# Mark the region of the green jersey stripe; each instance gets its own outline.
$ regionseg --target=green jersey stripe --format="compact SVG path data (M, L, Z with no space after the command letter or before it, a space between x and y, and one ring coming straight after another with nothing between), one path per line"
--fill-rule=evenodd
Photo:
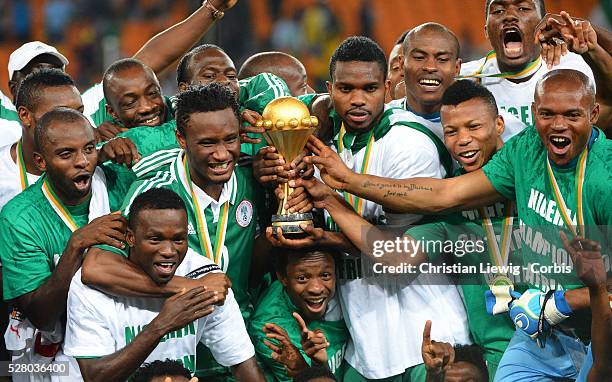
M162 150L147 157L143 159L137 164L133 168L134 173L139 177L155 169L166 165L170 163L175 159L177 154L179 153L180 149L171 149L169 150Z
M160 171L152 178L146 181L142 182L133 193L127 205L125 206L124 211L125 216L129 215L131 205L136 197L141 194L153 188L159 188L172 182L171 174L165 171Z

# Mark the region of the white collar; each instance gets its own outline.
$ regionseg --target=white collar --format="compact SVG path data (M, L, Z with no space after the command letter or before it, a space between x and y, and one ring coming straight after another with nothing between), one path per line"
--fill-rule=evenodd
M216 201L194 183L192 182L194 193L198 199L198 203L201 208L205 209L212 204L213 210L218 210L220 205L228 201L233 205L235 203L237 191L237 181L235 171L233 171L230 180L223 185L222 191L218 201ZM187 195L191 195L191 189L187 177L183 163L184 154L184 150L181 150L175 160L172 167L174 169L175 173Z

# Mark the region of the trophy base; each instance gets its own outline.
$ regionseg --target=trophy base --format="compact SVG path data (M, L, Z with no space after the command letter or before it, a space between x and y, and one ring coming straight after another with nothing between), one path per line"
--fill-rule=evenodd
M292 235L305 234L299 224L313 225L313 215L310 213L294 213L296 214L277 215L273 215L271 220L271 224L273 228L273 234L276 236L277 227L281 227L283 235L291 234Z

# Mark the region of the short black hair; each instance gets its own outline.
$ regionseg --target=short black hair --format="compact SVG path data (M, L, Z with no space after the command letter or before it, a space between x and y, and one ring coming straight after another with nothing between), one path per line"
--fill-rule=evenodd
M454 349L455 355L454 362L464 362L469 363L474 365L483 372L483 375L488 375L488 371L486 363L484 359L484 353L482 348L475 344L469 345L462 345L458 344L454 345Z
M455 59L460 58L460 44L458 39L454 33L449 29L445 25L433 22L428 22L417 26L413 28L408 32L403 41L402 49L406 55L409 51L409 46L411 37L420 32L428 30L449 35L452 39L456 54Z
M231 108L238 121L240 121L239 112L239 106L236 99L235 93L228 87L222 84L216 83L212 83L205 85L201 85L191 86L186 90L178 94L176 98L176 121L177 129L182 136L185 136L185 128L190 119L190 115L194 113L219 111L224 109Z
M169 189L163 188L152 188L137 196L132 203L129 211L128 224L130 228L134 229L139 213L145 210L183 210L187 214L185 203L177 193Z
M144 363L133 375L130 380L132 382L150 382L154 377L173 376L182 376L188 379L192 378L191 372L182 365L181 361L167 359L163 361L158 360L148 363Z
M492 93L484 86L474 81L465 79L454 82L446 89L442 97L441 104L444 105L456 106L464 102L477 98L483 100L494 114L496 117L498 114L498 109L496 101Z
M402 44L404 41L407 35L410 31L411 30L406 30L399 36L395 43L395 45Z
M337 381L334 375L329 369L326 365L317 365L315 366L311 366L307 368L301 372L294 378L294 382L308 382L314 380L312 379L317 379L326 378L332 381Z
M347 62L351 61L366 62L377 62L383 72L383 78L387 78L387 72L388 70L386 57L382 49L376 42L369 38L364 36L351 36L343 41L333 53L330 60L330 77L334 80L334 74L337 62Z
M543 0L534 0L537 9L541 18L546 14L545 1ZM485 20L487 20L488 19L490 4L495 0L486 0L485 5Z
M275 255L273 256L275 268L278 273L282 275L287 275L287 267L289 263L289 259L294 259L307 257L313 255L330 255L336 264L340 256L340 252L336 248L317 246L315 247L293 248L283 247L275 248Z
M65 107L57 107L44 114L36 125L34 131L34 139L35 149L39 152L41 152L45 142L47 141L47 136L49 127L52 123L59 122L65 124L73 123L79 121L84 121L86 125L91 129L93 129L88 119L79 111Z
M137 59L131 58L125 58L116 61L109 66L104 73L102 82L104 95L108 101L109 96L108 89L110 81L114 75L128 69L137 68L141 68L145 71L150 71L154 74L151 68L141 61Z
M26 76L17 90L15 105L17 109L22 106L31 111L35 110L37 103L40 102L42 89L49 87L70 86L76 86L74 81L68 74L61 70L56 68L45 68L35 71Z
M192 57L197 54L201 52L205 51L209 49L215 49L225 53L225 51L220 47L216 45L212 44L203 44L193 48L182 57L179 62L177 68L177 85L184 83L189 84L191 81L191 76L188 72L189 63Z

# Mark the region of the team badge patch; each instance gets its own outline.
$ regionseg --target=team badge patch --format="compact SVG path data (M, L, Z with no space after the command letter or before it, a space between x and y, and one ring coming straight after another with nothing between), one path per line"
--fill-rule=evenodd
M246 200L242 200L238 206L236 210L236 220L239 225L244 228L248 226L252 219L253 211L253 207L250 201Z

